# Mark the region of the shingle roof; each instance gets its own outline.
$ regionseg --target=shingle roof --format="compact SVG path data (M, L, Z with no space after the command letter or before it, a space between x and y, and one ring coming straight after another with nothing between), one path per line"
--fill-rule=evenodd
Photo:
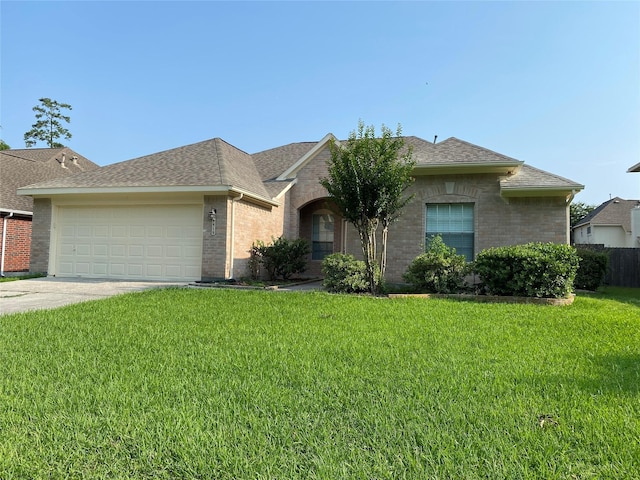
M627 172L631 173L634 172L640 172L640 163L638 163L628 169Z
M300 142L286 145L259 152L252 155L253 160L263 180L272 180L276 178L299 160L317 144L317 142Z
M12 149L0 151L0 209L25 211L31 213L33 206L33 201L31 197L19 196L16 192L18 188L38 182L61 177L66 177L86 171L98 169L99 166L67 147L50 149L46 148L22 149ZM61 164L63 153L65 157L64 165L68 168L63 168ZM72 161L75 155L77 165Z
M501 188L506 189L543 189L547 188L556 189L583 190L584 186L565 178L528 165L522 165L514 174L505 179L501 180Z
M439 143L434 143L428 142L418 137L412 136L404 138L407 145L413 145L413 155L417 166L442 165L489 164L496 164L505 165L512 164L515 166L522 164L523 162L487 149L453 137L451 137Z
M244 190L262 198L271 199L290 186L290 182L281 182L288 171L295 175L294 171L312 158L314 150L325 146L328 138L334 138L329 134L319 142L304 142L294 143L259 152L251 155L217 138L149 155L103 167L96 171L83 173L72 177L56 179L28 186L34 189L137 187L190 186L204 187L223 186ZM502 190L510 195L536 191L542 195L550 194L559 195L583 189L582 185L562 177L526 165L521 161L452 137L436 144L414 136L405 137L406 144L412 146L417 168L424 174L436 174L447 169L454 173L459 171L515 173L501 181Z
M626 232L631 232L631 210L640 205L640 200L625 200L618 197L614 197L600 205L595 209L576 223L574 228L588 224L594 225L622 226Z
M185 186L228 186L246 190L262 197L270 198L255 167L250 155L218 138L209 140L121 162L105 166L96 171L89 172L68 178L57 179L37 184L36 188L85 188L132 187Z

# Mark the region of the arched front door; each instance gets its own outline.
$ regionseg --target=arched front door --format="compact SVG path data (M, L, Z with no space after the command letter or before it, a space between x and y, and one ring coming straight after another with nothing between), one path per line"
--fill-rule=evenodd
M299 237L307 240L311 248L311 252L308 259L309 260L307 273L311 275L321 275L321 262L326 256L336 252L342 251L342 239L343 221L334 203L326 199L321 199L309 203L301 208L299 212L300 217L299 226Z

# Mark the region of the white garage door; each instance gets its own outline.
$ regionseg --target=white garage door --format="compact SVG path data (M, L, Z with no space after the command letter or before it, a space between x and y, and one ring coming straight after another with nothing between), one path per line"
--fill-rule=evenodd
M202 205L172 205L146 206L121 206L59 207L57 216L55 274L62 277L84 277L138 280L177 280L182 281L199 280L201 276L202 238Z

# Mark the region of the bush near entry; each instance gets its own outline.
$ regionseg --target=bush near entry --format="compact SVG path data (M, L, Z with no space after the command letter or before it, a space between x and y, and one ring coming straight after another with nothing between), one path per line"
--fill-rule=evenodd
M574 282L579 264L579 258L575 248L568 245L548 243L530 243L524 245L490 248L479 253L474 263L474 271L481 277L482 285L488 294L495 295L520 296L546 298L564 298L573 292Z
M267 245L263 242L259 240L252 245L251 252L250 268L252 271L252 276L258 277L260 264L267 272L270 280L280 278L287 281L293 274L305 272L307 265L307 256L310 252L310 248L308 242L304 239L288 240L282 236L272 240L272 245Z
M322 263L322 272L324 276L323 287L333 293L364 293L370 291L370 284L368 278L367 269L364 261L356 260L354 256L349 254L335 253L325 257Z

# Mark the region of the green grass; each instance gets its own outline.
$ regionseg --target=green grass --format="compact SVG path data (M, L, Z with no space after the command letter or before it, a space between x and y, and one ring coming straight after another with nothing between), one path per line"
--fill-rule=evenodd
M640 477L640 313L637 290L579 296L572 306L496 305L449 300L393 299L302 293L197 289L174 289L142 292L53 310L0 316L0 478L270 478L381 478L488 478L631 479Z
M33 278L38 278L46 276L43 274L24 274L22 275L0 277L0 282L5 282L14 281Z

